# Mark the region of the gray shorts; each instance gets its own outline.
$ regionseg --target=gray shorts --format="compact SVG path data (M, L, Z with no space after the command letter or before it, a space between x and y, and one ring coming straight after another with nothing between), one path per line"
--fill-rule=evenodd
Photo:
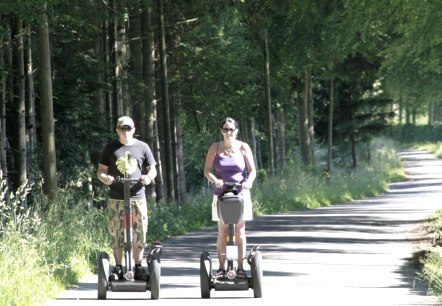
M125 206L125 201L121 200L109 199L108 210L107 209L108 229L112 239L111 248L120 248L124 247ZM146 238L148 223L147 204L145 199L140 200L131 200L133 224L133 243L139 248L144 248L146 245Z

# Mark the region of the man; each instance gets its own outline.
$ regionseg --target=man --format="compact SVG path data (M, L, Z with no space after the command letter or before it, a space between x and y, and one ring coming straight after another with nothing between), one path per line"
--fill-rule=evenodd
M135 128L133 120L127 116L118 118L116 131L118 138L107 144L103 149L100 156L97 173L98 179L106 185L110 186L108 210L108 228L112 238L112 246L116 265L111 276L116 280L123 279L122 265L124 241L124 187L123 183L114 181L116 177L123 177L138 178L141 180L131 187L131 203L134 216L133 225L133 254L135 265L135 279L140 280L147 280L146 270L142 268L141 263L146 242L146 236L148 223L147 206L144 186L152 183L157 174L156 167L156 162L149 146L144 142L134 138Z

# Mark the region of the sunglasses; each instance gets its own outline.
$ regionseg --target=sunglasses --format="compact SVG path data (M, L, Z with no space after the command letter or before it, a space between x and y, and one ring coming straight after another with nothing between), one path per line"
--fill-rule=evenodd
M132 129L132 127L128 126L124 126L117 128L121 131L131 131Z
M233 132L237 129L231 128L222 128L222 131L225 133L229 132Z

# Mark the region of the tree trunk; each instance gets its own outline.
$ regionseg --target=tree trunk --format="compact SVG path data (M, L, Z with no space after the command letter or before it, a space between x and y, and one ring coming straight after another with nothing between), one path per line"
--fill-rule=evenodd
M358 164L356 149L356 139L354 131L352 130L350 134L351 151L352 161L352 168L356 168Z
M24 43L22 29L22 18L13 15L12 20L11 32L13 40L12 49L13 47L13 61L12 65L13 69L13 99L12 116L13 130L12 148L14 155L14 169L13 180L12 180L14 189L18 188L26 183L27 177L26 146L25 104L25 80L24 57Z
M25 46L26 54L26 92L27 96L25 108L26 110L26 126L28 142L27 155L28 153L28 160L35 160L35 152L37 145L36 125L35 102L35 97L34 80L33 71L32 50L31 31L30 26L26 26L26 48Z
M310 148L308 130L307 102L308 97L306 89L304 91L304 97L298 97L297 100L298 125L299 142L301 159L303 164L307 165L311 164L310 155ZM298 80L294 82L301 82Z
M432 100L429 102L428 109L428 125L433 125L434 121L434 117L435 105L434 100Z
M104 73L105 84L113 84L113 70L109 67L112 67L113 59L112 53L115 39L114 34L113 28L114 28L113 22L109 22L110 18L109 17L110 13L110 9L107 5L105 10L107 17L102 26L103 48L103 60L107 68ZM114 115L116 113L114 110L113 93L114 91L109 90L105 90L105 100L106 106L105 108L106 116L105 116L108 130L111 131L115 128Z
M143 1L142 26L142 42L143 64L143 78L146 85L144 92L145 99L144 108L146 123L146 136L145 134L146 141L154 152L157 162L160 163L159 155L157 153L155 149L157 145L155 141L154 132L156 124L156 101L154 100L155 86L154 88L155 74L154 75L155 68L153 59L154 57L154 32L152 28L152 5L151 1ZM153 187L148 189L148 194L155 202L157 199L156 190ZM162 172L157 168L158 174L155 180L157 182L162 182Z
M44 8L43 22L38 27L38 48L39 60L40 82L41 113L42 135L44 163L44 188L45 194L49 196L50 200L56 197L58 187L57 178L55 140L53 110L53 98L51 72L51 67L49 41L49 32L46 11L46 2Z
M164 26L163 1L161 0L157 0L159 37L160 43L159 42L160 64L160 73L161 83L164 120L163 124L165 141L164 146L165 159L166 165L165 164L166 173L165 177L166 179L167 197L169 201L174 201L175 199L174 173L173 162L173 154L172 141L171 124L168 85L167 67L165 33Z
M161 150L164 146L164 137L162 134L163 129L162 124L163 120L158 120L158 118L162 117L162 108L161 104L157 104L155 101L154 115L155 119L154 132L155 137L154 144L154 152L156 160L158 164L157 168L158 174L156 180L156 184L155 188L157 196L156 201L158 202L165 198L165 194L167 193L167 187L168 187L165 183L164 174L166 170L164 165L166 164L164 155Z
M184 133L181 122L180 110L175 112L176 132L176 160L177 170L176 168L177 175L178 203L182 204L187 202L186 177L186 174L184 164L184 154L183 137Z
M310 66L307 70L306 81L307 110L308 126L309 149L309 160L310 164L314 164L315 162L314 143L314 129L313 112L314 105L313 107L312 86L312 81L311 70Z
M327 171L330 176L332 169L332 159L333 137L333 121L334 99L334 78L332 78L330 82L330 91L328 115L328 138L327 143L328 147L327 162Z
M276 115L277 117L275 139L276 139L276 155L277 167L279 171L283 171L285 169L286 163L285 140L285 127L284 110L282 106L281 106L277 108Z
M115 112L113 115L112 126L114 126L117 117L128 114L124 114L123 103L123 90L122 79L124 76L124 64L123 55L125 52L125 24L120 12L119 0L113 0L115 14L113 32L113 62L114 67L113 96L113 109Z
M95 99L98 106L97 109L99 114L99 118L107 118L107 110L106 97L105 93L104 86L106 79L105 71L100 69L97 73L96 90L96 94ZM95 39L94 53L98 63L102 65L106 65L106 54L107 50L106 46L107 42L106 35L102 35L105 33L106 25L103 20L99 26L100 31L97 31L97 36ZM103 11L105 7L98 5L97 10ZM107 122L103 119L103 123Z
M174 142L175 144L175 166L177 194L177 199L178 203L183 204L187 202L186 177L185 169L184 164L184 143L183 145L184 133L181 121L181 114L183 110L181 108L181 85L180 60L179 56L174 56L174 64L175 80L176 78L174 89L174 108L173 115L174 113L175 136ZM174 39L174 49L178 50L180 43L180 35L181 34L177 33ZM178 52L174 52L174 54L178 54Z
M7 90L7 76L8 74L5 67L5 54L8 53L3 50L7 47L2 35L0 38L0 68L1 66L0 79L1 92L0 101L1 105L0 112L0 169L0 179L6 180L8 186L9 183L7 166L6 143L6 112ZM0 19L1 21L1 14Z
M255 120L252 116L250 119L249 117L250 127L250 139L252 152L254 157L255 163L258 163L257 152L257 145L255 127ZM256 166L259 168L257 164Z
M129 4L129 28L128 26L130 56L129 65L129 71L132 79L130 91L131 96L130 100L133 108L133 118L137 127L137 135L145 142L147 138L147 126L145 110L145 105L143 77L143 69L142 36L141 16L142 10L139 1L130 1Z
M269 173L272 177L275 173L274 158L273 134L272 113L272 107L270 87L270 80L269 55L268 42L267 31L265 31L264 44L264 49L265 67L264 71L265 77L265 92L267 108L268 135L268 150Z
M403 124L404 110L404 104L402 99L400 98L398 102L399 107L398 124L401 125Z

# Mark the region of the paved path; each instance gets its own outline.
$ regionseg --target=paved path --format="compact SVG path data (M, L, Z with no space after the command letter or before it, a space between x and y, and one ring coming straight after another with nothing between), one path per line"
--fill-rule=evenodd
M211 300L200 299L199 274L199 256L204 249L215 255L215 226L165 241L163 255L160 300L150 300L150 293L107 293L108 300L97 300L96 276L87 278L76 287L61 293L57 299L46 304L50 306L79 305L121 305L126 302L132 305L180 305L184 303L195 305L269 305L275 302L279 305L421 305L440 305L437 299L426 294L425 286L416 279L416 272L409 263L417 238L412 235L412 230L432 213L441 208L442 186L442 163L428 153L412 150L400 152L408 174L407 182L391 184L389 192L381 196L320 209L260 217L248 223L249 245L260 244L263 257L263 299L253 299L253 291L211 291Z

